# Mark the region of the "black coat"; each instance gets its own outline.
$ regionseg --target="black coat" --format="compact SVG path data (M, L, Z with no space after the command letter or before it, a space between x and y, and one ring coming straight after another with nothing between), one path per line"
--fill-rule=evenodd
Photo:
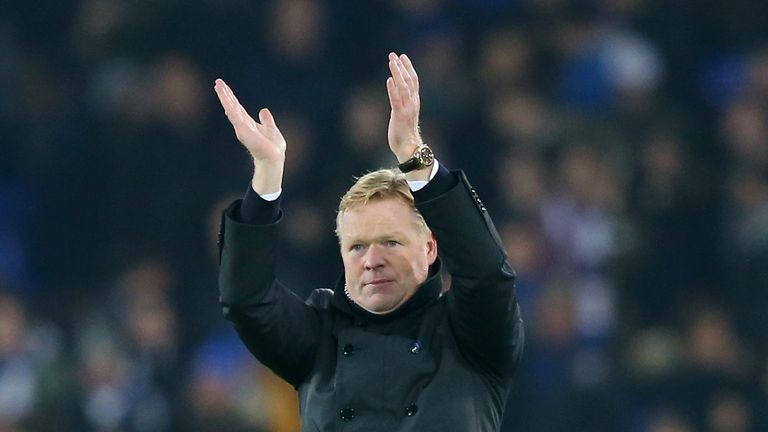
M302 431L392 431L489 432L499 430L513 373L520 359L523 345L523 327L514 290L515 277L495 229L484 206L462 172L456 172L450 189L436 197L422 202L423 193L415 192L416 205L437 238L441 259L451 276L451 289L441 295L440 260L434 264L430 276L410 300L386 316L371 314L356 305L343 294L343 279L335 291L316 289L305 303L277 281L274 273L279 221L268 225L249 225L235 221L236 202L224 215L220 272L221 301L225 317L233 322L246 347L263 363L299 390Z

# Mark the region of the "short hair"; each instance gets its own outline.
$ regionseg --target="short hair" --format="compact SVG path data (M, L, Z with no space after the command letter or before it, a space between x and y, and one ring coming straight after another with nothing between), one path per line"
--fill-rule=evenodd
M405 175L397 169L380 169L359 177L346 193L341 198L337 212L335 234L341 242L341 218L346 210L361 208L371 201L383 199L398 199L412 209L413 213L416 218L417 228L428 236L431 232L423 217L416 207L415 202Z

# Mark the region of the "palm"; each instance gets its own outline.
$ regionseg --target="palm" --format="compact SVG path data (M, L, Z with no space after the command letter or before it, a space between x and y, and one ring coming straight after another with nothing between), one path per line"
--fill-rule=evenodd
M392 110L391 113L388 128L388 140L391 150L397 154L402 149L400 147L412 145L411 140L418 136L418 116L419 114L418 101L415 101L415 113L398 111ZM405 151L410 149L409 146Z
M239 102L229 86L221 79L216 80L215 90L226 115L233 127L237 138L247 148L254 160L275 163L280 163L284 158L286 143L271 114L266 108L259 111L259 117L260 123L253 119Z
M401 161L410 157L411 153L421 142L418 125L420 110L419 84L417 75L410 60L406 55L398 56L393 53L390 56L389 68L392 75L386 82L391 108L391 113L388 130L388 138L390 149Z

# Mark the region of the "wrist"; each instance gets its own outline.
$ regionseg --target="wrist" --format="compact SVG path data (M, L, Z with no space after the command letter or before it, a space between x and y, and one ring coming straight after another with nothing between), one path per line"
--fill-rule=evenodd
M408 159L398 164L398 169L402 172L408 174L419 171L424 171L429 172L434 163L434 155L431 149L428 145L421 143L412 153Z
M435 159L431 167L426 167L423 169L412 171L405 175L410 187L413 192L421 189L435 177L440 167L439 162Z
M399 163L405 162L413 157L415 150L424 145L424 144L420 136L418 135L409 139L402 140L401 144L396 146L397 150L394 154Z
M430 180L430 176L432 171L432 167L428 167L421 169L412 171L405 174L406 180L410 182L417 181L424 181L426 182Z
M251 185L254 191L261 196L278 192L282 189L282 179L284 167L284 164L260 163L254 160L254 172L251 181Z

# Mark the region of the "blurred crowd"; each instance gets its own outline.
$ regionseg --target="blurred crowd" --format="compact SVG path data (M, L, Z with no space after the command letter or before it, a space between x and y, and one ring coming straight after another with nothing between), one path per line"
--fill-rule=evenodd
M390 51L409 53L421 78L423 136L446 166L465 170L494 218L519 277L518 292L527 330L526 354L509 401L503 431L754 432L768 430L768 18L768 3L757 0L706 1L600 0L201 0L43 0L4 3L0 18L0 431L297 431L298 423L294 391L251 358L219 311L216 277L216 236L221 208L247 190L251 166L219 107L212 88L215 77L227 80L251 112L268 105L288 141L281 278L302 297L314 288L332 286L342 269L332 227L337 200L358 174L395 163L387 148L386 54Z

